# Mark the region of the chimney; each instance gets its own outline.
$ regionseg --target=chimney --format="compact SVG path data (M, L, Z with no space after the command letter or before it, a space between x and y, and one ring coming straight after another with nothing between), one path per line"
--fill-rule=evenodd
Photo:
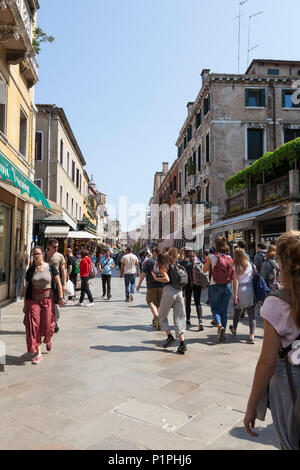
M210 72L210 69L203 69L201 73L202 81L202 87L206 79Z
M163 164L163 174L166 174L168 171L168 162L163 162L162 166Z
M194 104L194 102L189 102L187 103L188 115L189 115Z

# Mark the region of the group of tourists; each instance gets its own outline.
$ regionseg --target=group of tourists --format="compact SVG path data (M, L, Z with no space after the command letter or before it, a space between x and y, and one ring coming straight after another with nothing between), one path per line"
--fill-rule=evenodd
M204 330L201 301L202 290L208 288L208 297L212 315L211 324L217 327L218 343L226 341L227 313L231 296L233 296L233 321L229 328L231 335L236 336L242 313L248 313L249 329L248 344L255 344L256 311L264 320L264 334L262 350L258 361L244 422L246 431L253 436L258 435L253 429L256 419L261 419L262 411L270 407L275 425L279 434L283 449L299 449L300 427L300 398L297 394L300 387L300 285L300 232L289 232L280 236L276 243L269 246L259 242L257 252L252 262L245 250L245 243L241 240L231 255L226 239L221 236L216 237L213 248L198 258L191 250L179 250L172 248L164 252L158 247L145 253L142 262L128 247L120 262L120 278L124 277L125 293L125 302L132 302L134 298L136 277L140 278L136 289L138 293L145 278L147 285L146 300L153 317L152 324L155 329L165 331L166 335L162 348L169 348L179 339L177 354L185 354L187 347L185 341L186 328L191 327L191 300L194 296L199 332ZM39 364L42 359L41 347L43 341L49 353L53 347L52 338L58 327L61 306L65 305L64 294L67 282L76 283L76 264L71 249L67 249L67 261L58 251L58 241L54 239L49 241L46 254L41 246L35 246L32 252L33 262L27 271L24 292L24 319L28 352L34 355L33 364ZM88 306L95 305L89 286L89 279L95 277L95 266L87 250L82 250L79 271L81 282L81 293L78 305L83 305L85 293L89 300ZM98 265L102 278L103 297L111 298L111 271L116 265L108 250L99 258ZM173 309L174 337L169 324L169 312Z

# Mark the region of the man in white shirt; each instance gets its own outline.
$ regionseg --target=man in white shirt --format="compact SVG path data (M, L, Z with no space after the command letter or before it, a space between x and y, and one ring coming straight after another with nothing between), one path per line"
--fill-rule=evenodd
M126 248L126 255L123 256L121 263L120 274L120 278L122 278L124 273L125 289L125 293L126 297L125 302L133 301L134 297L135 287L135 282L136 276L139 276L139 268L140 270L138 259L136 255L131 252L131 248Z

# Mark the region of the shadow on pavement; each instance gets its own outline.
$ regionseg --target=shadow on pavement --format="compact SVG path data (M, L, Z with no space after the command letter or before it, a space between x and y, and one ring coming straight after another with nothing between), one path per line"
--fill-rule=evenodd
M134 330L153 331L153 330L152 326L142 325L135 325L119 326L121 325L115 326L102 325L97 327L97 328L101 329L105 329L111 331L125 331Z
M154 348L139 346L127 346L115 345L105 346L99 345L97 346L91 346L90 349L103 351L117 353L122 352L126 352L131 353L129 352L145 351L149 351L162 352L162 349L158 349Z
M280 450L280 445L277 436L276 431L273 424L270 424L264 428L260 429L259 425L255 428L258 432L259 436L256 438L251 436L246 432L244 427L238 427L234 428L230 431L230 435L237 439L241 439L253 442L258 442L264 445L273 446Z
M32 360L33 356L29 353L26 353L20 356L14 356L6 355L6 364L4 364L8 366L11 365L16 365L23 366L28 362L32 362Z
M26 334L25 331L6 331L0 330L0 335L24 335Z

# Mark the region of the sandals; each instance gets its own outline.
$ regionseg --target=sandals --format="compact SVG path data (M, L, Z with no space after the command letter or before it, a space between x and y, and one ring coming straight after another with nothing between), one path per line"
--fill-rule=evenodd
M236 329L232 326L234 325L230 325L229 327L230 333L234 336L236 336L237 332L236 334Z

